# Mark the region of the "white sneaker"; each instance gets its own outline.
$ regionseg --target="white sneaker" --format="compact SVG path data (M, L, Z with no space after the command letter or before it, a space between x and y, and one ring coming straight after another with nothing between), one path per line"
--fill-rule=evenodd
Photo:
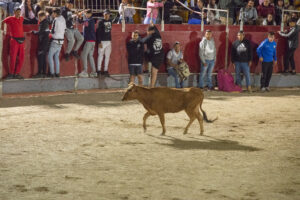
M265 92L266 90L265 86L264 88L263 86L261 89L261 92Z
M84 71L83 71L77 75L82 78L87 78L88 77L88 73Z
M95 72L91 72L89 76L91 77L89 78L94 78L98 77L98 74Z
M269 92L270 92L270 88L268 87L266 87L266 91Z

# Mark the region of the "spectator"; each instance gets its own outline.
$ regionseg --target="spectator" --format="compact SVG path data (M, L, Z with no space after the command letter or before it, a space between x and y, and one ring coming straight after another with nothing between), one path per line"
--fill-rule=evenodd
M242 21L243 21L244 25L256 25L256 21L258 17L256 8L254 6L254 0L248 0L248 1L247 5L243 8L240 9L240 13L239 20Z
M107 8L104 12L104 19L100 20L96 31L96 36L98 47L98 63L97 67L98 73L98 77L101 74L107 77L109 77L108 68L110 58L111 50L112 50L111 45L111 34L112 22L110 19L110 12ZM104 55L105 55L105 58L104 71L105 72L101 73L101 68Z
M267 18L268 14L275 15L275 11L274 6L270 5L270 4L269 0L264 0L263 4L259 5L257 9L258 15L260 17L260 21L261 21L266 18Z
M207 17L207 23L212 25L215 24L219 24L221 23L220 18L219 11L208 10ZM209 0L209 3L207 7L208 9L210 8L214 9L218 9L216 2L216 0Z
M200 88L204 88L204 79L207 75L207 82L208 90L212 90L214 89L212 83L212 74L214 67L214 66L216 59L216 49L214 40L212 37L212 33L210 30L206 30L205 35L199 44L199 54L201 61L201 69L199 81L199 86Z
M66 61L68 61L70 58L70 54L77 58L81 58L80 57L78 53L78 50L82 44L84 39L82 35L75 26L74 22L74 18L77 16L75 14L74 16L71 10L73 8L74 2L73 0L67 0L65 6L61 8L61 15L65 18L66 24L67 29L65 34L68 41L67 48L64 56ZM76 39L76 44L74 49L72 52L75 42Z
M252 52L251 43L246 39L243 31L239 31L237 35L238 40L235 41L232 46L231 53L231 60L235 69L236 80L236 84L240 86L241 86L241 77L240 73L242 72L244 74L246 81L246 85L248 92L252 92L251 88L250 75L250 67L252 63Z
M21 15L21 9L17 7L18 8L15 8L14 16L7 17L7 18L3 20L3 23L5 23L9 26L11 39L10 40L10 67L9 72L6 78L7 79L12 79L14 78L19 79L23 79L23 77L19 74L24 62L24 58L25 54L24 49L24 42L25 40L23 28L23 23L24 19ZM18 62L16 67L16 65L17 55L18 57Z
M180 49L181 47L179 42L175 42L173 49L170 50L167 55L167 62L168 66L167 71L168 69L168 75L173 76L175 80L175 87L178 88L183 88L183 82L185 81L181 80L179 82L177 71L179 65L183 60L183 54Z
M290 0L284 0L284 9L287 10L295 10L295 7L294 6L290 4Z
M142 86L143 84L142 70L143 66L144 54L144 43L140 40L138 31L134 31L132 34L132 39L128 42L127 43L128 61L128 65L130 76L130 83L134 83L136 75L138 78L138 85Z
M282 16L282 11L284 7L283 6L283 0L278 0L277 3L277 5L275 7L275 21L277 25L280 25L281 24Z
M46 70L47 64L46 59L49 41L49 23L46 17L46 13L43 11L39 11L38 15L39 25L39 30L37 31L33 31L33 33L38 35L38 48L37 52L38 66L38 73L32 77L35 78L42 78L46 77Z
M172 8L174 10L178 9L177 8L173 0L166 0L164 4L164 22L165 24L169 24L170 22L170 18Z
M161 36L158 30L154 24L152 23L151 23L148 28L146 37L142 39L142 42L147 44L148 57L149 63L150 61L152 65L151 70L151 81L150 86L151 88L155 87L155 85L157 77L157 73L160 67L164 60L164 53L162 45L162 41Z
M38 15L39 11L45 11L46 7L46 5L47 1L45 0L39 0L37 4L34 5L34 13L37 19L38 19Z
M273 15L272 14L268 14L266 19L264 19L262 25L267 26L267 25L270 26L268 25L275 26L276 26L276 23L274 19L273 20Z
M203 0L197 0L197 4L196 6L192 8L194 12L191 14L188 21L188 24L201 24L201 22L202 18L200 13L202 13L202 9L204 8L204 5ZM207 24L206 17L207 19L207 11L204 11L203 14L204 12L203 16L204 24ZM194 13L197 12L199 13Z
M95 26L95 22L93 18L92 17L92 12L89 8L87 11L80 13L84 15L83 24L83 34L85 42L82 53L81 52L81 57L83 64L83 70L79 75L79 77L88 77L87 63L89 62L87 60L89 56L89 60L92 71L90 74L91 79L92 78L97 77L97 75L95 67L94 56L93 58L94 53L96 38Z
M261 86L261 91L263 92L267 91L269 92L270 90L269 85L272 75L273 68L273 64L276 65L277 65L277 61L276 50L277 45L275 41L273 40L275 39L274 32L269 32L268 34L268 38L263 41L256 50L259 58L259 61L262 62L262 67Z
M124 11L124 15L125 23L128 24L134 24L133 18L133 14L134 16L136 12L135 9L131 8L125 8L125 6L132 7L132 5L128 4L128 0L122 0L122 2L119 7L119 15L120 13L119 23L122 23L123 17L123 13Z
M54 19L52 23L51 36L52 42L51 40L50 47L48 57L50 72L50 77L60 77L60 65L59 56L64 40L64 36L66 28L66 22L64 18L61 14L61 9L57 8L53 11L52 15ZM55 60L56 69L54 72L54 65L53 56Z
M143 23L146 16L146 11L144 10L140 10L141 22L142 23ZM147 6L147 0L142 0L141 6L142 8L146 8Z
M33 5L31 1L32 0L23 0L21 6L20 5L21 11L21 15L24 19L24 24L37 24L37 19L36 21L35 15L33 9Z
M227 10L229 11L229 18L228 22L231 26L234 22L235 8L236 6L233 0L219 0L218 5L220 9ZM224 12L220 12L220 19L222 23L222 24L226 24L227 18L227 14Z
M8 10L8 14L11 16L14 15L14 8L19 7L20 5L21 0L2 0L0 3L0 7L2 7L2 8L6 13Z
M298 46L299 40L298 42L298 37L300 29L299 25L297 25L297 20L294 18L293 17L290 23L291 28L290 31L285 33L279 32L280 35L287 38L287 46L288 48L286 52L285 50L284 63L284 73L288 73L289 67L289 63L290 63L292 70L291 72L293 75L296 74L295 67L294 54Z
M151 19L154 24L156 23L156 21L158 14L158 9L159 7L163 7L164 5L164 1L166 0L163 0L163 2L155 2L155 0L149 0L147 3L147 11L146 18L144 20L144 24L149 24L151 23Z

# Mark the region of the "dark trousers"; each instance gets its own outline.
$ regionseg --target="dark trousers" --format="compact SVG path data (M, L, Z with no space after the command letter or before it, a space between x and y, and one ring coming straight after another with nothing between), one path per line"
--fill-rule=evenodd
M46 74L47 60L47 51L39 51L38 54L37 58L38 60L38 73L41 74Z
M286 73L289 69L289 62L291 65L292 70L295 70L294 52L295 52L296 48L291 48L290 50L289 48L285 56L284 57L284 70Z
M261 88L265 87L269 87L269 83L271 79L272 75L273 67L273 62L262 62L262 67L261 84Z

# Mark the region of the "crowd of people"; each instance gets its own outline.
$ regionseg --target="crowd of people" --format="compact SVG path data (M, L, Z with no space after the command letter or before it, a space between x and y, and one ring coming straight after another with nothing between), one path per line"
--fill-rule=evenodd
M31 0L24 0L19 7L16 1L8 1L6 2L9 9L13 8L14 15L4 19L3 22L10 26L10 64L9 72L6 79L22 79L23 77L19 74L24 61L24 38L23 24L38 23L39 30L31 33L38 35L38 48L37 52L38 68L38 73L33 76L34 78L55 77L60 77L60 62L59 57L62 46L66 36L67 42L67 47L64 54L64 59L67 61L74 57L78 59L81 58L83 65L83 70L77 75L80 77L98 77L101 75L109 77L108 68L112 49L111 38L112 21L110 12L107 8L103 13L103 17L97 24L94 20L92 10L88 9L80 12L71 12L74 5L74 0L66 0L65 6L52 9L50 13L44 9L44 0L39 1L33 8ZM151 80L150 87L155 87L157 73L165 58L161 36L155 24L159 12L153 12L153 8L161 7L166 5L168 1L156 2L149 0L147 4L148 9L143 21L145 24L149 24L146 37L142 38L137 30L132 33L132 39L127 43L128 61L128 66L130 74L130 82L134 82L135 77L138 77L138 84L143 85L142 75L145 58L151 65ZM251 43L244 36L244 32L240 31L237 36L238 40L233 43L231 54L231 60L234 65L236 76L236 84L241 86L241 79L240 74L243 73L246 79L246 85L249 92L251 92L250 71L249 69L252 61L252 50ZM214 89L212 82L212 74L216 60L216 48L211 30L207 30L199 45L199 55L201 62L200 74L198 87L210 90ZM257 49L257 54L262 64L262 68L261 87L262 91L269 91L269 84L272 74L274 64L277 65L276 48L276 44L274 40L274 33L270 32L267 39L263 41ZM284 59L284 72L295 74L295 70L294 53L298 46L298 40L299 26L297 23L298 18L292 15L289 20L290 31L278 33L283 37L288 38L288 51ZM263 8L270 4L268 0L264 0L257 9L258 13L254 7L256 1L248 0L247 5L239 9L243 15L235 19L244 20L245 25L254 25L262 12L266 18L263 23L269 24L269 16L277 16L275 10ZM166 57L167 69L169 75L175 77L175 87L182 88L184 84L184 78L178 78L179 69L179 65L184 62L180 42L175 42L173 47L168 53ZM123 7L128 4L127 0L123 0L120 7L122 6L120 20L124 20L129 23L133 22L134 9L129 7ZM223 19L221 13L216 13L211 19L211 13L204 11L206 23L222 23ZM196 24L203 18L194 18L201 13L204 3L202 0L197 0L197 13L192 13L189 23ZM98 53L97 66L95 65L94 56L95 47L98 48ZM83 35L76 27L76 23L83 23ZM210 8L219 7L214 0L213 0L213 4L209 4ZM84 42L83 50L80 56L78 51ZM104 70L101 71L103 58L105 57ZM88 60L91 68L90 74L88 74ZM144 44L148 45L145 57ZM131 11L125 12L124 8L130 8ZM47 59L49 65L49 69L47 72ZM231 23L235 23L234 19Z

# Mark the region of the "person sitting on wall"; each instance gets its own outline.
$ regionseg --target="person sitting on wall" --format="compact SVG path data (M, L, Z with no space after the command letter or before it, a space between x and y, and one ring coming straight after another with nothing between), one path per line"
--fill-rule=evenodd
M25 38L24 36L23 23L24 19L21 15L21 9L17 7L18 8L15 8L14 16L7 17L7 18L3 20L3 23L5 23L9 26L11 39L10 40L10 65L9 72L6 78L7 79L12 79L14 78L19 79L23 79L23 77L19 74L24 62L24 58L25 54L24 45ZM18 57L18 62L16 66L17 55Z
M218 10L216 11L212 10L208 10L207 15L207 23L211 25L215 24L219 24L221 23L220 19L220 15ZM209 0L209 3L207 7L210 8L214 9L218 9L216 2L216 0Z
M168 75L173 76L175 80L175 87L178 88L183 88L183 85L184 81L182 80L179 81L178 75L176 71L176 70L179 66L180 63L183 62L183 54L180 49L181 47L179 42L175 42L173 47L174 48L170 50L167 55L167 62L168 68L167 66Z
M23 0L23 1L20 7L21 9L21 15L24 19L24 24L37 24L37 22L33 9L33 5L31 1L32 0Z
M203 0L197 0L197 5L191 9L196 12L193 12L190 16L188 22L188 24L201 24L201 22L202 18L200 13L202 13L202 9L204 8L204 4ZM207 24L207 12L205 9L203 16L204 24ZM199 13L194 13L197 12Z
M242 20L244 24L245 25L256 25L256 21L258 17L257 11L255 7L254 6L254 0L249 0L246 6L245 7L240 9L240 14L239 16L240 24Z
M159 7L163 7L164 5L165 0L164 0L161 2L155 2L155 0L149 0L147 3L147 11L146 18L144 20L144 24L150 24L151 19L154 25L156 22L156 21L158 14L158 9Z

